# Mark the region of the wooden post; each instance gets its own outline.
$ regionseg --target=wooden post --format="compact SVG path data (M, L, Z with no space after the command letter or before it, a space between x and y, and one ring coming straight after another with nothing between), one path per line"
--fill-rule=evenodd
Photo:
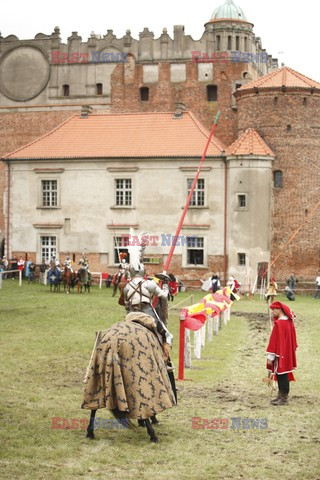
M185 329L185 347L184 360L184 364L186 368L191 368L191 348L190 335L190 331L189 329Z
M178 380L184 380L184 372L185 342L185 326L184 328L185 313L183 310L180 315L180 324L179 345L179 359L178 376Z
M211 315L209 314L207 315L208 331L208 341L212 341L213 335L213 319Z
M204 348L205 346L206 329L206 322L200 330L201 334L201 347Z
M200 359L201 359L201 329L200 329L194 332L194 354L195 358Z
M215 315L213 321L214 319L214 335L218 335L219 327L219 316Z

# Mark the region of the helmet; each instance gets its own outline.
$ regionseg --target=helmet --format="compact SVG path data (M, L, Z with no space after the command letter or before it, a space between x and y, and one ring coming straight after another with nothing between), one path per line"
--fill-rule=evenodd
M135 278L133 277L138 276L144 277L145 275L145 268L143 264L141 262L139 265L139 270L137 270L137 267L132 265L130 265L130 269L129 270L131 278Z

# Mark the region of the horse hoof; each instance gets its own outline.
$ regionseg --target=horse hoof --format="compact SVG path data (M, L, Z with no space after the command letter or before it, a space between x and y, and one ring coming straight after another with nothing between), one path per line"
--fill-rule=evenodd
M158 443L159 441L157 437L156 436L152 438L151 437L150 442L154 443Z
M93 439L95 438L93 430L89 430L88 432L87 430L86 438L90 438Z

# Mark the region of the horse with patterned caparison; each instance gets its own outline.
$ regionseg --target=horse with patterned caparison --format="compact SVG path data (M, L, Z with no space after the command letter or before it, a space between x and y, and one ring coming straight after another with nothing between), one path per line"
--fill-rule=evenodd
M130 420L137 419L140 426L146 426L151 442L159 442L152 424L159 423L154 416L176 404L176 393L174 383L169 376L167 365L168 353L168 346L158 332L156 322L152 317L141 312L132 312L127 315L125 320L115 324L107 330L98 333L86 376L86 384L82 408L91 410L90 422L87 431L87 438L94 438L94 430L97 426L95 420L96 411L101 408L107 408L121 422L126 421L129 428L135 428Z

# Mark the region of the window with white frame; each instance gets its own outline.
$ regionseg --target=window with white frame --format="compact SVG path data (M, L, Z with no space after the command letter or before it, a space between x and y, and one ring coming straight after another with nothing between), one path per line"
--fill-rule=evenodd
M42 180L41 182L42 200L42 206L45 207L57 207L58 203L58 189L57 180Z
M132 180L130 179L115 179L116 197L116 206L132 206Z
M205 180L203 179L198 179L194 190L192 196L190 204L190 206L204 206L205 204ZM194 180L192 179L187 179L188 192L188 196L189 194Z
M190 237L192 236L188 237L187 238L187 264L190 265L204 265L204 239L205 238L196 236Z
M129 262L129 258L128 247L130 240L130 235L128 234L124 234L124 235L113 237L114 245L114 264L121 263L120 257L119 259L119 254L125 252L127 255L126 260L128 264Z
M53 256L56 257L57 251L57 240L55 236L41 236L41 246L40 244L41 252L41 261L49 262Z

